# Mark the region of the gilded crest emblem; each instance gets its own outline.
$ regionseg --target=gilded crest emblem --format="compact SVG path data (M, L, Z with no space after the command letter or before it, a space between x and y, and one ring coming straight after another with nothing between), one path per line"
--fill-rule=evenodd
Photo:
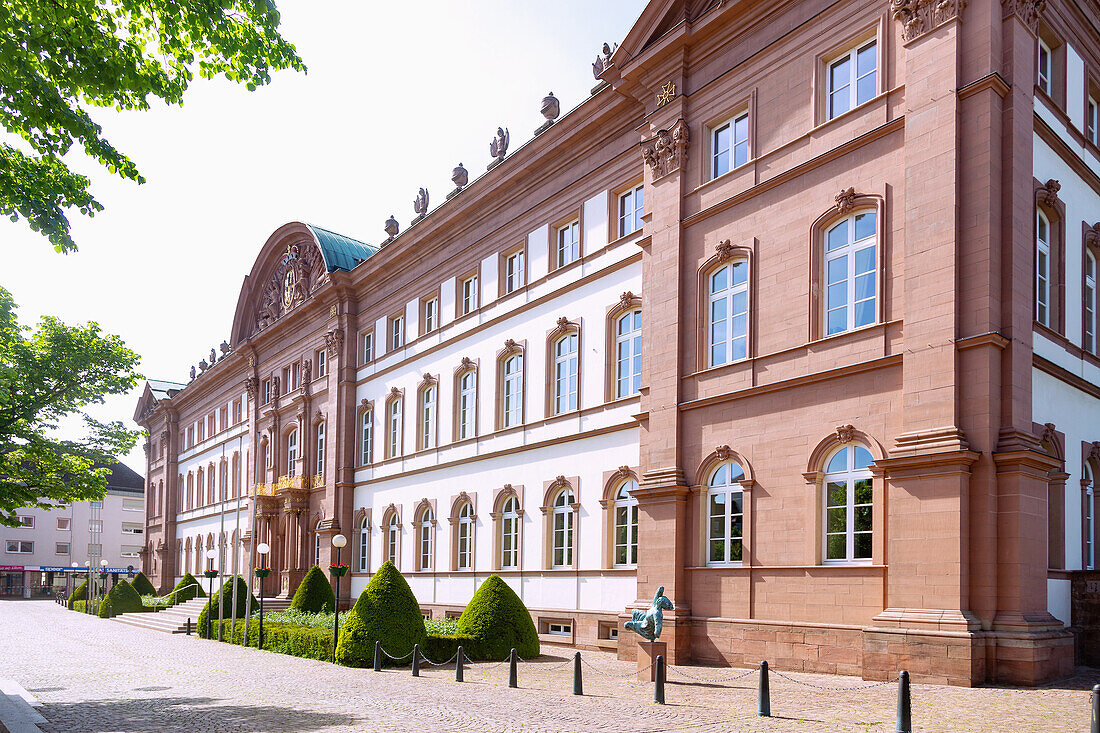
M283 298L284 307L289 308L293 301L296 281L295 280L295 273L293 269L287 271L284 279Z

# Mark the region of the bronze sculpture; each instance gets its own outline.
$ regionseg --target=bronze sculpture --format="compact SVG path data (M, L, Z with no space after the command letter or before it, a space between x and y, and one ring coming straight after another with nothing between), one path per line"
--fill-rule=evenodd
M663 626L663 610L674 610L674 605L664 594L664 587L660 586L657 590L650 608L645 610L637 609L632 612L632 620L625 623L624 628L631 629L647 640L654 641L660 636Z

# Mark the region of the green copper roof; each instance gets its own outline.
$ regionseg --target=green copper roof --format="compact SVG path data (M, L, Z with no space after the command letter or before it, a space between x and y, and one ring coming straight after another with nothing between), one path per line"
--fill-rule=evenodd
M349 271L378 251L378 248L312 224L305 224L313 233L322 252L328 271L332 272L338 270Z

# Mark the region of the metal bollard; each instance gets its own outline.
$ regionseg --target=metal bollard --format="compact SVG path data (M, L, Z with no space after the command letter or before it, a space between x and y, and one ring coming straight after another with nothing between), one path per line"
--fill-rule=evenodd
M770 702L769 666L767 661L761 661L760 666L758 701L758 716L767 717L771 717Z
M908 671L902 670L899 675L898 699L897 704L896 729L896 733L912 733L910 683Z
M458 646L456 654L456 671L455 682L464 682L463 673L463 654L464 654L462 646Z
M412 666L411 668L413 677L419 677L419 658L420 656L418 644L414 644L412 655Z
M517 659L517 653L515 648L512 648L509 656L509 677L508 686L511 688L518 688Z
M1091 733L1100 733L1100 683L1092 688L1092 704L1091 727L1090 726Z
M665 704L665 696L664 692L665 678L665 664L663 655L657 655L656 662L654 696L654 702L657 704Z
M581 654L578 650L574 656L573 683L573 695L584 695L583 690L581 664Z
M373 667L373 671L377 672L381 670L382 657L381 642L376 640L374 652Z
M186 635L191 635L191 619L187 617L186 622Z

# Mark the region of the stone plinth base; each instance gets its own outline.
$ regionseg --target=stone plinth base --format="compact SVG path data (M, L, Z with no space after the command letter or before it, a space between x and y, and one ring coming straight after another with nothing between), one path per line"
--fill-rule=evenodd
M658 656L664 657L667 665L667 646L665 642L658 641L652 642L640 640L638 644L637 663L637 677L638 681L651 682L655 681L656 669L656 660Z

